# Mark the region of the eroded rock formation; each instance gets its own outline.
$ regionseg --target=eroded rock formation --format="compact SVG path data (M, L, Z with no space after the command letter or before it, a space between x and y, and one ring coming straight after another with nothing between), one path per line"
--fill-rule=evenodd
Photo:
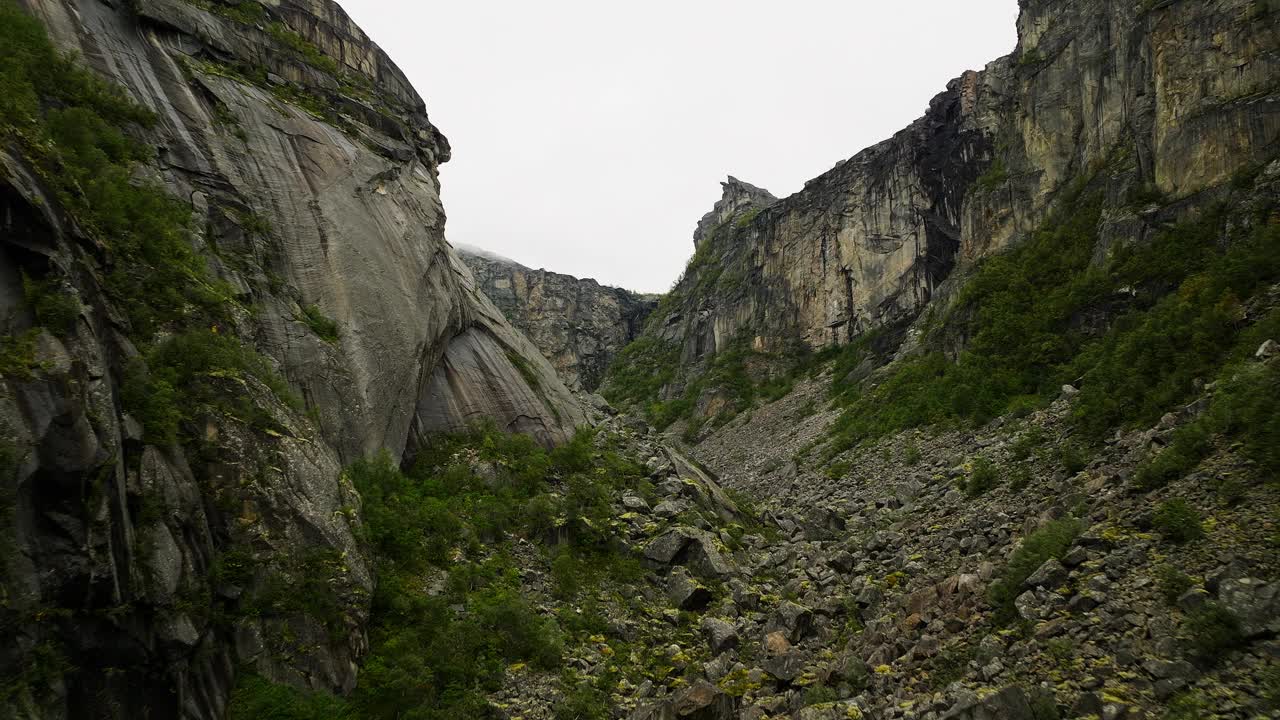
M620 349L639 335L646 319L657 303L655 298L600 284L592 279L581 279L544 270L533 270L507 259L463 246L458 252L470 269L482 291L497 305L514 326L525 333L551 363L569 386L592 391L599 385L610 362Z
M723 347L741 332L750 334L761 348L776 348L797 339L814 348L845 343L871 329L914 318L957 270L1003 247L1038 226L1054 199L1074 180L1102 168L1126 173L1131 196L1158 193L1166 199L1184 198L1223 182L1238 168L1254 166L1271 156L1280 133L1280 108L1275 79L1280 75L1274 14L1251 0L1157 3L1103 0L1075 3L1023 1L1015 52L953 80L919 120L889 139L863 151L805 185L804 189L754 214L745 185L731 179L719 204L698 226L698 256L653 327L655 336L681 345L683 361L690 364ZM1142 237L1141 210L1121 194L1108 200L1104 235Z

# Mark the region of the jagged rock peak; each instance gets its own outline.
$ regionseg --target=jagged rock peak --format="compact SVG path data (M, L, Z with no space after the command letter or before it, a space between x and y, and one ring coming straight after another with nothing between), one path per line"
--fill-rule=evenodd
M753 209L759 209L769 206L779 199L766 190L742 181L732 176L728 176L727 180L721 184L723 189L721 200L717 201L712 210L703 216L698 224L693 237L696 249L719 226L731 219Z

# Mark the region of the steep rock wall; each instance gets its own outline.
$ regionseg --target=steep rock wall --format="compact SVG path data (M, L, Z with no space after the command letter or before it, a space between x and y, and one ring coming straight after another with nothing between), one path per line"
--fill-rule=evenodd
M533 270L512 261L489 254L461 248L459 252L483 291L515 326L525 333L551 363L568 386L593 391L598 387L610 362L620 349L639 335L646 319L657 303L655 299L617 288L603 286L592 279L581 279L544 270Z
M1252 0L1142 3L1100 0L1067 3L1023 0L1019 22L1019 43L1013 54L955 79L931 103L925 115L895 136L861 152L755 215L738 212L712 236L699 225L698 255L652 323L654 337L679 345L684 363L696 363L745 332L757 349L778 349L798 339L813 348L845 343L869 330L910 320L929 304L953 272L1007 246L1041 222L1054 198L1074 179L1104 167L1126 175L1131 194L1109 199L1103 236L1116 240L1140 238L1145 231L1134 197L1157 192L1166 199L1183 198L1226 181L1235 168L1254 166L1275 155L1280 134L1280 49L1275 10ZM728 184L718 207L736 207Z
M250 413L203 413L197 441L160 447L121 406L127 369L156 338L141 336L102 286L113 253L79 225L14 144L0 150L0 314L7 345L31 354L26 371L7 373L0 382L4 539L1 670L14 681L0 701L0 715L28 718L221 718L238 667L301 686L342 692L353 687L365 637L372 574L359 533L359 499L341 472L344 464L377 450L408 458L430 434L486 419L552 443L566 438L587 416L535 347L503 318L444 239L437 166L449 158L448 144L427 118L422 101L387 57L329 0L282 0L243 16L246 7L170 0L109 4L91 0L22 0L59 46L74 53L159 118L144 140L157 151L144 173L190 205L195 246L234 294L233 332L263 355L305 403L292 407L255 377L204 377ZM79 313L65 333L40 329L24 285L26 274L57 279L76 300Z

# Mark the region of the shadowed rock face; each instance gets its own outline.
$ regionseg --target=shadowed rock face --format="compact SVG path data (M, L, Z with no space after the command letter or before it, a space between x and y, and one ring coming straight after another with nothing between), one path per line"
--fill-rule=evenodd
M512 261L486 253L460 248L459 253L471 270L483 292L499 307L512 324L527 335L570 387L593 391L599 386L607 367L617 352L640 334L645 320L657 303L655 299L617 288L602 286L593 279L581 279L544 270L533 270Z
M1092 0L1070 3L1024 0L1018 25L1020 40L1013 54L955 79L930 104L924 116L888 140L867 149L806 184L803 190L754 213L748 187L731 179L719 204L700 224L695 240L699 257L665 304L650 333L682 345L684 363L695 363L742 332L751 335L757 348L776 348L796 339L816 348L847 342L872 329L912 319L935 298L955 271L1009 245L1041 223L1051 202L1076 178L1101 169L1120 174L1133 189L1152 188L1170 198L1185 197L1228 180L1234 168L1253 166L1273 153L1280 130L1280 105L1275 78L1280 76L1274 19L1251 0L1143 4L1120 0ZM1143 231L1137 212L1122 198L1109 198L1103 237L1113 240L1139 239Z
M77 668L53 693L0 700L0 716L222 718L234 667L245 665L270 678L319 689L350 691L367 644L365 629L372 578L363 543L357 540L359 499L342 475L343 465L380 449L408 459L429 435L484 419L551 443L564 439L587 417L552 368L476 286L470 272L446 243L437 169L450 155L447 141L428 120L422 101L396 67L332 1L274 1L254 23L180 0L146 0L108 5L97 0L19 0L49 28L55 44L78 55L159 117L145 139L158 150L147 172L193 208L195 240L214 273L232 287L240 307L233 331L263 354L306 402L305 417L252 378L224 378L228 395L244 397L261 413L270 432L236 417L210 415L199 452L149 445L136 421L120 410L124 368L149 338L134 337L100 286L103 249L81 234L13 149L0 150L0 315L4 335L17 335L33 325L19 271L60 269L83 307L74 330L60 337L41 331L33 350L40 369L33 377L0 379L0 438L14 450L13 477L4 476L6 561L3 565L5 646L0 651L0 672L10 678L48 648ZM315 581L334 595L332 617L287 609L293 587ZM284 609L248 614L241 602L274 591ZM323 338L304 321L309 311L335 321L337 338Z

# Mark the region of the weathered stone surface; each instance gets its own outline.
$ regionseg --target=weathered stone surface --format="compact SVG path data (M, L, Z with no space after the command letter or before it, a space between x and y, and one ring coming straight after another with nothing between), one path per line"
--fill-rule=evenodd
M718 654L730 649L737 647L739 639L736 629L732 623L718 618L706 617L701 624L701 629L707 640L713 654Z
M717 229L727 223L742 218L748 213L757 212L777 202L777 198L767 191L730 176L722 184L722 197L715 204L712 210L703 216L696 227L693 237L695 249L699 248L705 240L712 236Z
M483 417L551 443L567 438L588 416L541 355L477 289L469 271L446 243L437 169L450 156L448 143L427 118L424 103L390 59L330 0L284 0L265 5L266 20L280 24L334 60L334 68L318 67L259 24L240 23L202 4L171 0L105 3L88 0L20 0L63 50L72 51L159 118L141 138L158 153L142 172L192 207L193 243L237 296L232 331L264 355L308 406L306 417L253 379L222 378L227 393L255 405L270 433L233 417L209 416L199 457L145 444L138 420L121 415L120 385L126 365L151 338L135 337L99 284L110 255L101 243L82 235L11 148L0 152L0 211L7 223L0 241L0 331L11 336L32 326L19 271L65 275L82 308L73 333L38 342L46 361L31 382L1 383L0 437L25 459L4 490L18 501L12 541L18 561L6 571L7 607L22 614L43 607L75 608L67 622L27 625L0 661L6 677L41 643L58 644L77 669L38 713L43 719L82 715L96 705L122 717L222 718L235 667L249 666L265 677L319 690L349 692L367 645L364 628L372 582L364 545L354 538L360 500L340 476L345 463L385 448L397 459L410 455L431 432L461 428ZM270 579L290 585L319 576L333 592L340 617L324 621L294 610L255 614L230 627L191 599L216 596L234 607ZM337 338L321 338L303 319L310 308L336 323ZM208 588L215 570L224 578L236 564L235 581ZM323 114L286 100L309 95ZM231 73L233 64L262 72Z
M943 720L1034 720L1035 716L1025 691L1018 687L1009 687L981 701L976 699L958 704L942 715Z
M700 573L713 576L724 576L734 572L734 567L726 557L717 548L715 539L707 532L683 526L678 526L651 540L645 547L643 553L646 558L655 562L665 564L686 565Z
M683 568L677 567L672 572L667 584L667 595L673 606L681 610L698 611L705 609L712 598L710 590L695 579Z
M1256 578L1246 577L1226 580L1220 584L1219 595L1222 604L1239 618L1242 632L1248 637L1253 637L1280 633L1280 583L1274 582L1268 583Z
M789 601L784 601L777 608L766 627L766 632L782 631L792 643L798 642L811 632L813 621L813 613L811 609Z
M695 375L699 364L744 335L757 350L783 351L796 340L815 348L846 343L875 328L892 327L913 319L936 298L948 295L947 279L1033 230L1068 183L1105 165L1121 169L1116 183L1137 189L1150 186L1179 199L1228 180L1235 169L1267 161L1280 132L1280 108L1274 78L1280 75L1279 39L1270 29L1275 13L1259 12L1253 0L1143 4L1120 0L1091 0L1073 3L1033 0L1020 3L1019 44L1012 54L953 80L930 104L924 116L889 139L867 149L753 215L736 183L726 183L725 196L700 227L698 258L649 327L648 336L679 346L682 363ZM1143 237L1151 228L1117 192L1108 202L1102 244ZM678 383L667 391L673 397L684 389Z
M533 270L508 259L466 246L459 246L459 255L471 270L479 287L515 327L527 335L570 387L593 391L598 387L610 362L621 349L640 334L645 320L656 305L656 298L602 285L591 279L581 279L545 270Z
M1037 570L1028 577L1024 584L1026 588L1032 589L1041 587L1051 590L1056 589L1066 580L1068 573L1067 569L1057 559L1051 558L1043 563Z

